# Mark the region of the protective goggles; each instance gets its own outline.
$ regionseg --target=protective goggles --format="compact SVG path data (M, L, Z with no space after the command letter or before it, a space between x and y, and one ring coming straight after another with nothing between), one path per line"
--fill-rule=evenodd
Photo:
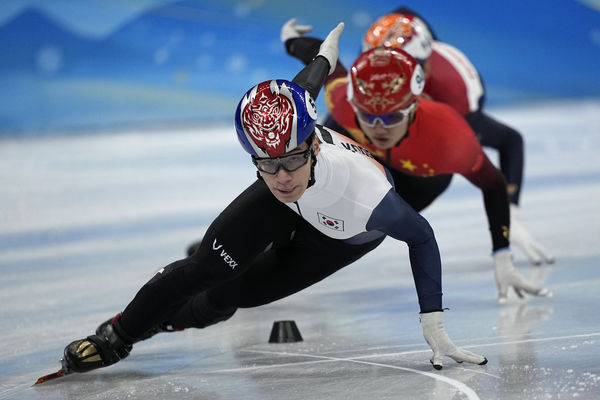
M373 114L367 113L358 109L354 109L359 120L363 123L370 127L374 127L378 119L385 127L390 128L398 125L403 122L413 109L415 103L412 103L411 105L404 109L396 111L392 113L386 114Z
M268 158L262 158L252 157L253 164L256 166L259 171L274 175L282 168L288 172L292 172L304 166L308 161L311 150L311 146L303 152L284 155L278 157Z

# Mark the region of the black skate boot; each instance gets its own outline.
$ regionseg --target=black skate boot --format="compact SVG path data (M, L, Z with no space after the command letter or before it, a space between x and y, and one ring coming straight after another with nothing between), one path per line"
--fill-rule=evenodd
M173 326L167 323L162 323L157 326L146 331L142 337L134 339L132 342L135 343L148 339L157 334L163 332L171 332L182 331L183 329L173 327ZM118 314L100 324L96 330L96 335L100 335L100 332L104 331L108 325L112 325L118 320L122 313L118 313Z
M107 324L101 329L97 330L96 334L87 337L87 338L74 341L65 348L64 355L62 360L63 368L68 371L81 372L86 372L95 369L111 365L127 357L132 349L132 344L125 341L122 337L123 335L118 334L112 324Z

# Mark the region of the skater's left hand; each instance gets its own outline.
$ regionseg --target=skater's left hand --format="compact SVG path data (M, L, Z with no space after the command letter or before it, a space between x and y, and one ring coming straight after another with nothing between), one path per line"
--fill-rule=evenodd
M552 297L553 293L546 288L538 286L524 277L515 267L512 261L510 249L507 248L498 250L493 253L494 271L495 278L498 289L498 299L501 304L507 302L508 288L512 286L519 298L524 298L523 292L527 293L534 296L545 297Z
M450 339L445 331L443 323L442 312L437 310L437 312L425 313L421 314L419 319L423 329L423 334L425 339L433 351L433 355L430 361L434 368L438 370L443 368L442 357L447 356L460 363L465 362L481 365L485 365L488 361L486 357L457 347Z
M543 261L547 263L553 263L555 259L539 242L535 240L522 224L520 218L520 211L518 206L514 204L510 204L510 242L520 248L525 253L529 260L534 265L541 265Z

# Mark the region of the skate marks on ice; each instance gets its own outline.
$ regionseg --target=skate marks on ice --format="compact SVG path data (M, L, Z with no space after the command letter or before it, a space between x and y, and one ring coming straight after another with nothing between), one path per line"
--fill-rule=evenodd
M332 293L320 290L259 309L241 310L228 323L215 326L212 331L188 331L163 335L138 345L130 357L117 365L86 374L74 375L19 393L21 398L76 398L78 393L90 398L142 398L146 396L170 396L178 398L206 398L297 399L314 398L349 399L371 398L452 399L540 399L560 397L590 399L600 396L600 376L596 356L600 350L600 318L590 315L584 320L587 302L598 297L588 288L600 280L600 275L584 275L595 260L557 263L547 278L550 283L562 280L553 299L532 299L524 302L511 298L506 306L499 306L485 288L477 289L473 295L483 296L477 307L467 308L469 300L457 300L447 315L447 329L458 345L487 356L490 362L485 366L459 364L447 358L441 371L435 371L428 362L431 352L424 342L411 305L400 301L411 286L384 286L356 289L348 293ZM283 316L294 317L304 338L304 342L281 344L267 343L271 322ZM447 291L461 289L460 279L451 275L447 280ZM351 298L365 300L352 303Z
M497 305L489 255L489 240L480 195L458 179L425 215L435 229L444 262L444 302L451 310L444 316L446 329L456 344L487 356L488 366L464 365L445 358L443 370L435 371L428 362L431 352L424 341L418 319L414 289L404 247L387 240L376 251L301 294L258 309L240 310L231 320L205 330L165 334L136 345L130 357L116 365L85 374L74 374L31 387L37 377L57 370L65 344L92 333L98 323L115 314L159 267L184 255L185 247L202 235L213 216L255 177L228 127L219 133L171 132L2 141L0 148L0 181L6 182L0 194L0 359L0 399L112 399L116 398L243 399L394 399L465 398L497 399L600 398L600 336L600 317L594 308L600 301L600 249L596 244L600 233L600 158L600 126L597 115L598 103L579 106L505 111L498 116L521 129L527 140L526 175L522 203L523 221L539 241L553 250L558 260L553 266L531 267L516 249L516 265L524 275L552 289L554 298L517 300L511 291L507 305ZM305 341L292 344L271 344L267 342L273 320L295 319ZM219 137L220 142L207 146L205 139ZM573 135L572 121L577 121L577 135Z

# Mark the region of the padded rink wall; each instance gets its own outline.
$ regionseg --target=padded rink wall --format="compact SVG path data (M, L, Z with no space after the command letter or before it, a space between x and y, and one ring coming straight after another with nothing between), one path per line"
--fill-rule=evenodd
M400 2L379 0L374 6L359 0L284 2L274 0L236 1L207 0L171 1L129 1L122 4L102 0L75 3L22 0L0 4L0 136L15 136L120 129L136 126L152 127L231 123L233 111L241 94L257 82L271 78L292 78L301 68L300 62L286 55L279 39L280 26L291 17L298 17L299 23L314 25L314 36L324 37L340 20L347 24L340 43L340 59L349 66L358 54L362 34L375 19L401 5L412 7L430 22L439 38L463 50L480 70L488 90L487 103L489 107L555 100L600 97L600 0L569 0L484 2L473 0L454 2L426 0ZM324 105L320 97L317 106L322 110Z

